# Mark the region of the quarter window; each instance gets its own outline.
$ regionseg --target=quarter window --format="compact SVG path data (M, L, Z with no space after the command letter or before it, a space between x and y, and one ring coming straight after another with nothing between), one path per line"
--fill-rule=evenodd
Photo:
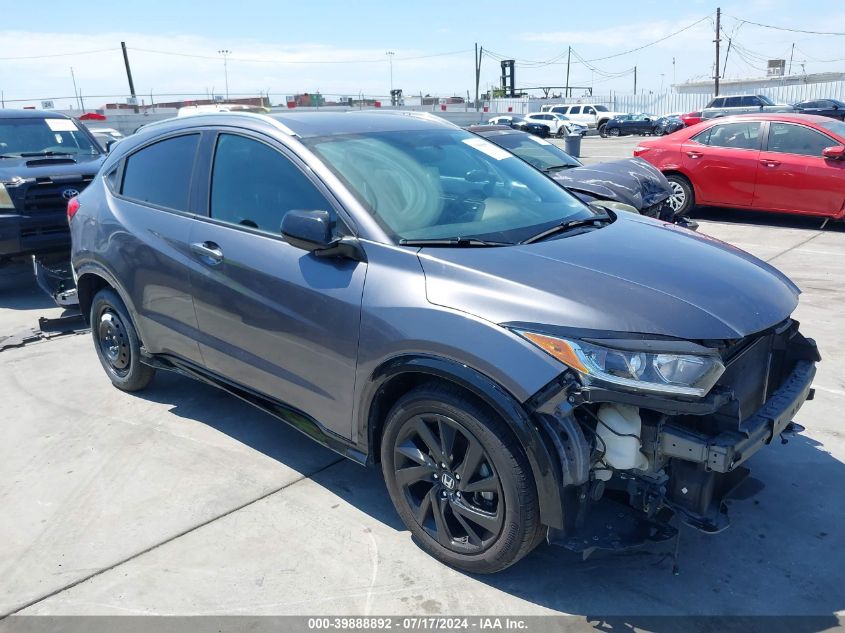
M739 122L733 123L717 124L698 134L692 140L702 144L717 147L745 149L758 149L759 143L760 122Z
M831 138L810 128L804 126L772 122L770 125L768 141L768 151L772 152L785 153L821 157L824 148L837 144Z
M126 197L138 201L180 211L188 211L189 196L193 166L199 138L199 134L191 134L163 140L148 146L129 156L124 173L121 193Z
M218 138L212 174L210 207L211 217L228 223L278 234L285 214L292 210L332 210L331 205L304 174L283 154L262 142L233 134L221 134Z

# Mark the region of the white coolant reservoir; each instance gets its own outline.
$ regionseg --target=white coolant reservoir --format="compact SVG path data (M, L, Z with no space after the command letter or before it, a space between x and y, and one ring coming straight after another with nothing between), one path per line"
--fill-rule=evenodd
M613 468L620 470L637 469L644 470L648 469L648 459L640 452L641 444L639 439L641 431L641 421L637 407L626 405L605 403L600 406L597 417L604 423L597 423L597 433L606 447L604 461Z

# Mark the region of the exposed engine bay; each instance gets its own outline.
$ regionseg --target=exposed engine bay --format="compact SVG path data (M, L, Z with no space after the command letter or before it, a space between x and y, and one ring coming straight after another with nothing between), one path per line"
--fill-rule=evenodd
M726 369L706 396L699 399L659 396L589 383L572 370L535 397L537 418L555 447L560 462L565 525L563 529L549 528L548 541L587 554L595 549L622 549L671 538L678 532L675 517L703 532L716 533L730 525L725 500L751 472L743 464L757 451L774 440L804 430L791 420L804 401L813 398L812 381L819 356L815 343L799 334L797 321L789 320L770 330L738 341L720 341L716 347Z

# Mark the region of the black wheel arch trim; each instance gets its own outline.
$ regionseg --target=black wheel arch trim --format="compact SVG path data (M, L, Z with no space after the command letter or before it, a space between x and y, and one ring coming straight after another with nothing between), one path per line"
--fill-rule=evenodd
M391 379L404 374L425 374L452 382L468 390L499 414L509 427L525 451L537 488L542 524L553 527L563 525L563 512L559 469L555 458L549 450L550 442L545 436L545 432L533 421L530 413L515 397L495 381L476 369L453 359L429 355L415 354L394 357L382 363L372 374L362 396L362 414L359 419L359 437L367 439L369 463L376 453L378 440L376 433L380 421L370 420L374 412L373 406L383 386Z
M105 268L99 264L94 262L86 262L74 267L76 277L78 292L85 292L83 285L78 282L86 275L93 275L100 278L108 284L110 288L117 293L129 313L133 325L138 331L138 314L133 303L130 298L117 281L115 277ZM90 316L85 310L81 310L86 321L90 321ZM80 307L85 299L89 299L93 300L93 296L84 298L80 295ZM142 334L139 330L139 337L143 340Z

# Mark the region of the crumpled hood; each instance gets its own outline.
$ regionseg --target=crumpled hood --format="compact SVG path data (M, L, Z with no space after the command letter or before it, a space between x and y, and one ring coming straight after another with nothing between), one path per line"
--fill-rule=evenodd
M640 210L662 202L671 195L671 190L668 182L661 172L641 158L632 158L563 170L552 174L553 178L562 185L573 190L586 192L599 198L628 204Z
M796 306L800 290L780 271L751 255L722 242L651 218L620 213L615 222L600 229L527 245L486 248L423 248L418 255L425 273L428 300L434 304L466 312L495 323L519 322L573 328L660 335L690 340L717 339L736 339L767 329L788 317Z

